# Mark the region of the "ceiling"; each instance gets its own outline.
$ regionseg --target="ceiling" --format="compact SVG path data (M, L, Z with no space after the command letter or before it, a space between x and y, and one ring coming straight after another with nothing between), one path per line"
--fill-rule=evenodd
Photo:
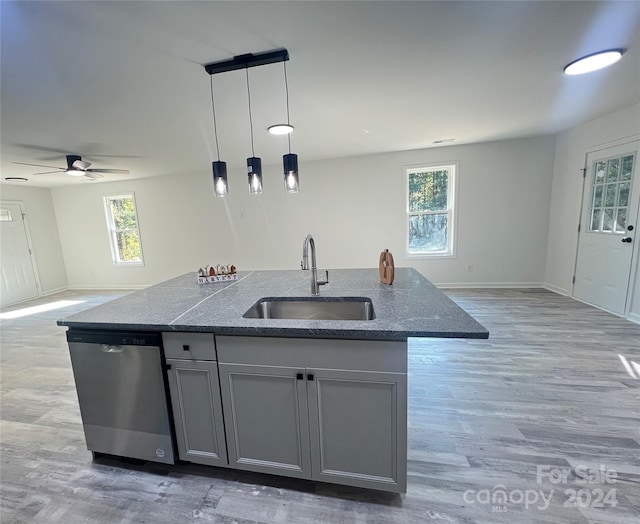
M519 1L515 2L287 1L283 2L153 1L29 1L0 1L1 31L1 175L27 177L27 185L45 187L89 182L65 174L31 176L41 169L15 165L13 161L65 166L65 154L78 154L96 167L130 169L131 175L107 175L98 182L176 174L211 176L210 162L216 159L209 81L203 65L251 52L255 53L286 47L291 59L286 63L290 94L292 151L299 155L302 178L305 161L439 146L433 142L455 137L455 145L555 133L640 101L640 2ZM220 154L232 174L245 172L245 160L251 153L245 70L213 75ZM287 149L287 138L268 135L266 127L286 120L283 63L249 69L256 156L262 157L264 165L278 165ZM563 76L562 69L568 62L597 50L622 47L628 49L621 62L607 69L578 77Z

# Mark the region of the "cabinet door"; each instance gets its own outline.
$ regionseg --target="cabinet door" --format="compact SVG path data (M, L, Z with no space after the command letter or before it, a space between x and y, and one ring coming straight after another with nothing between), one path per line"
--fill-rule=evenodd
M180 459L191 462L210 465L227 465L227 461L223 419L218 376L217 363L212 361L166 359L169 366L168 375L179 455Z
M406 492L406 375L399 373L365 372L319 369L307 369L307 380L313 479L323 481L396 492Z
M310 455L306 387L303 370L294 368L219 363L222 398L225 412L225 425L230 466L241 469L310 479Z

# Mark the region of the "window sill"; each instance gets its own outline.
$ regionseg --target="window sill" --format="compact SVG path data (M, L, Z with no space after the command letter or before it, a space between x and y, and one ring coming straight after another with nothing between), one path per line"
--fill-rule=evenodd
M410 259L424 259L435 258L439 259L443 258L456 259L456 255L453 253L447 252L445 253L405 253L405 258Z
M144 262L114 262L113 265L115 267L144 267Z

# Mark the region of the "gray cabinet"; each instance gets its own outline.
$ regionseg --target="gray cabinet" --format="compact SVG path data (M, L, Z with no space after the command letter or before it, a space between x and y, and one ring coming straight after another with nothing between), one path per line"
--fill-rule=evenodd
M227 466L227 458L220 390L213 334L201 333L162 333L167 366L167 372L179 458L186 461L208 465Z
M406 343L399 342L287 339L248 337L216 337L230 467L395 492L406 492Z
M230 466L242 469L261 472L283 474L290 477L311 478L306 386L299 369L284 367L219 363L222 398L225 409L226 432Z
M382 489L385 485L394 490L405 491L403 465L406 461L406 426L402 424L406 417L406 375L398 373L366 372L323 369L307 369L307 375L314 377L307 384L313 479L329 482Z

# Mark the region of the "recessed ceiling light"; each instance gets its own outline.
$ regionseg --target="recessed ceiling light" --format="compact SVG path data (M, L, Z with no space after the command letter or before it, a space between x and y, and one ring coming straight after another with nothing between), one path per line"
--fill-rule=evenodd
M574 61L567 65L563 70L566 75L578 75L598 70L613 64L620 60L625 50L623 49L610 49L585 56Z
M15 182L27 182L28 180L27 178L21 177L6 177L4 178L6 181Z
M290 124L275 124L277 125L273 125L268 128L269 133L276 135L284 135L292 133L294 129Z

